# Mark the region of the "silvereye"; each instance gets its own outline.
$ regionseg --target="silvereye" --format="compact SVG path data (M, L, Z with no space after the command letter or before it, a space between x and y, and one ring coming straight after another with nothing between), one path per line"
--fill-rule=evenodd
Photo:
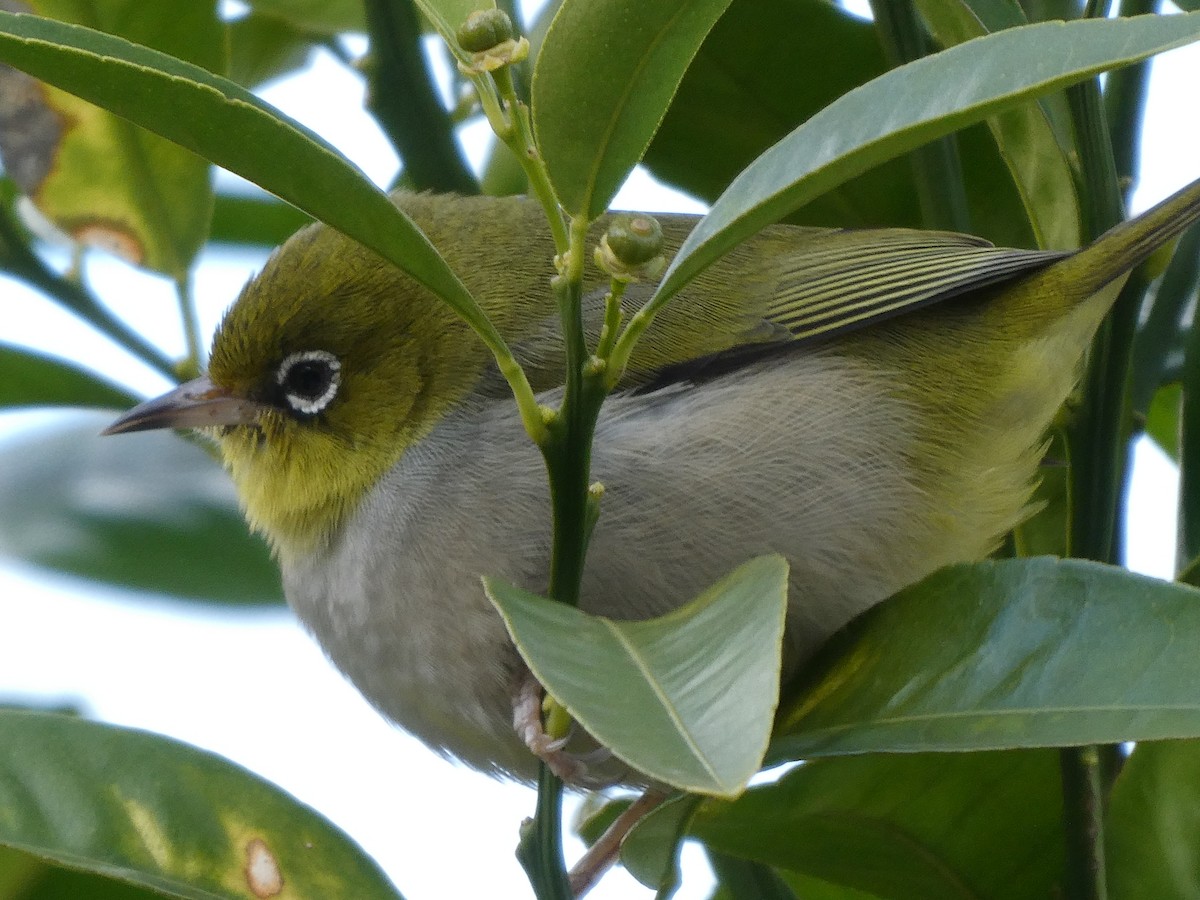
M1046 429L1076 381L1081 357L1131 267L1200 217L1198 182L1074 254L1002 249L966 235L893 229L854 231L775 226L748 240L698 277L660 315L634 354L621 387L606 403L594 438L593 474L606 488L583 579L582 607L615 618L648 618L676 608L748 558L775 551L791 562L785 657L790 671L850 618L943 565L983 558L1028 511ZM200 429L216 439L251 527L267 537L280 564L287 599L336 664L379 710L433 747L482 769L532 778L536 761L513 732L511 696L525 670L479 580L486 573L538 592L547 584L550 518L544 462L522 429L512 398L484 347L444 303L376 255L328 227L314 224L291 238L245 288L216 333L208 374L128 412L109 432L168 427ZM458 272L551 403L561 378L562 352L551 290L553 246L540 207L528 200L401 194L395 198ZM586 319L597 331L608 277L594 269L586 274ZM668 252L678 246L695 220L675 215L662 220ZM633 285L624 304L635 309L653 285Z

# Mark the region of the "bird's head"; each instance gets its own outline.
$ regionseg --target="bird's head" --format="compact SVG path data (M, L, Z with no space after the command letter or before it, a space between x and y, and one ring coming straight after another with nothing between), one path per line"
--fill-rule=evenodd
M312 226L297 234L276 253L228 311L214 339L208 373L128 412L105 432L116 433L159 428L191 428L214 436L235 482L248 520L282 555L309 552L328 538L368 491L397 460L438 422L470 388L484 362L482 346L447 308L416 283L367 249L324 226Z

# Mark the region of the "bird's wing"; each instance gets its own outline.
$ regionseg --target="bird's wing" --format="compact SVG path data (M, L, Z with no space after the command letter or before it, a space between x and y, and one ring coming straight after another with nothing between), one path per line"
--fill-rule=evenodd
M783 261L774 295L766 302L765 319L788 330L793 341L805 343L859 328L1026 274L1065 256L1059 252L998 248L982 239L959 234L896 229L867 232L832 232L819 235L807 242L803 252Z
M718 375L762 355L817 342L1021 276L1065 256L1059 252L998 248L983 239L963 234L902 229L846 230L785 227L768 228L708 268L663 308L636 348L622 385L635 388ZM561 335L556 315L512 344L536 391L561 384L563 362ZM585 328L593 345L602 321L607 284L598 280L588 284L583 300ZM623 302L626 320L652 295L654 284L630 284ZM687 234L670 220L663 225L678 242Z

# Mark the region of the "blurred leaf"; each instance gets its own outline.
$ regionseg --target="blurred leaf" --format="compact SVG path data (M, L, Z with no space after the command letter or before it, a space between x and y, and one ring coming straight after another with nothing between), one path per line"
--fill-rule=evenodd
M1058 755L1050 750L959 754L874 755L815 760L795 768L773 784L754 788L733 802L706 801L693 820L692 833L718 852L789 869L833 884L897 900L960 900L967 897L1007 900L1055 896L1065 859Z
M365 22L361 0L246 0L251 9L258 13L281 20L299 29L332 36L345 31L365 31Z
M473 298L426 238L404 214L352 164L316 135L279 113L233 82L153 50L84 28L0 11L0 60L58 85L185 146L343 232L398 266L439 296L494 347L501 340Z
M108 249L130 262L179 278L184 277L206 237L212 203L208 163L176 145L58 89L39 84L21 72L4 68L0 73L0 87L11 99L0 108L0 144L6 167L48 220L81 243ZM224 32L213 0L159 0L151 4L135 0L24 0L26 8L50 18L79 23L133 40L216 72L225 66Z
M688 70L645 156L645 164L658 178L710 203L715 200L740 170L799 124L844 93L887 70L872 25L823 0L735 0L709 33ZM833 226L918 226L919 216L908 162L898 160L883 164L823 195L788 219L791 223Z
M46 406L92 407L110 409L127 407L138 401L136 395L109 382L100 376L61 360L57 360L26 349L0 344L0 408Z
M1145 432L1171 459L1178 461L1180 451L1179 440L1180 415L1183 396L1182 385L1177 382L1172 382L1161 387L1155 392L1146 413Z
M1011 106L1100 72L1200 38L1200 15L1150 16L1114 20L1104 19L1043 23L1004 31L956 46L890 71L825 108L763 154L735 180L687 239L659 286L654 302L660 304L727 250L756 231L872 166ZM911 97L926 98L924 103L912 104Z
M1081 244L1080 215L1074 172L1040 103L1033 100L1002 111L986 121L1023 201L1026 217L1032 224L1038 248L1068 250L1077 248ZM1004 0L960 0L956 2L917 0L917 4L937 41L944 47L954 46L989 33L1026 24L1020 6Z
M730 0L657 0L653 4L634 0L565 0L553 19L538 56L533 77L531 111L538 144L561 204L570 214L592 220L604 212L615 193L644 154L684 74L709 30L729 5Z
M1131 401L1136 411L1146 410L1170 366L1171 356L1181 350L1186 337L1185 317L1195 304L1200 288L1200 225L1194 225L1181 235L1149 303L1149 309L1138 328L1133 344Z
M284 896L298 898L399 898L383 873L345 834L282 790L222 758L163 737L74 718L37 713L0 711L0 843L92 873L108 875L176 896L201 900Z
M682 789L725 796L737 794L760 766L777 700L784 610L786 602L787 564L780 556L763 556L742 565L689 603L662 617L641 621L615 621L549 600L487 577L484 586L533 674L591 735L636 770Z
M0 443L0 508L21 513L0 518L0 553L68 573L133 588L206 601L259 604L280 602L281 592L278 572L262 542L249 534L238 510L232 485L218 464L202 449L171 434L150 432L113 439L97 435L108 418L82 418L87 424L38 431Z
M796 900L800 898L807 900L824 900L823 895L806 891L802 893L792 891L782 877L771 868L760 863L718 853L706 847L719 887L710 900Z
M278 18L251 13L228 24L229 48L228 78L248 88L254 88L270 80L293 72L306 64L314 46L312 34Z
M160 900L162 893L148 890L106 877L64 868L50 864L32 855L0 846L0 898L7 900Z
M621 845L620 852L621 863L630 874L642 884L654 890L669 890L680 882L679 861L680 848L700 799L693 795L682 795L671 799L642 818L626 836Z
M311 218L292 206L269 197L251 197L232 194L217 194L215 204L210 241L239 244L263 247L273 247L280 244L302 227L312 222Z
M1039 558L950 566L859 617L827 644L783 707L769 759L804 758L852 753L991 749L1060 746L1200 736L1200 657L1181 635L1200 635L1200 591L1097 563Z
M1195 741L1139 742L1126 763L1112 791L1105 828L1110 897L1114 900L1140 900L1144 898L1179 898L1200 896L1200 742Z

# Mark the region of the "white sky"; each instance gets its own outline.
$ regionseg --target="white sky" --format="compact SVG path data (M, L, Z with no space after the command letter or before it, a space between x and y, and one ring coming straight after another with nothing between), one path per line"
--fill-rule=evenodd
M225 755L289 790L339 824L382 864L409 899L452 897L528 897L529 888L512 855L518 825L533 809L534 794L524 787L500 783L440 759L381 720L337 674L285 611L232 613L145 596L135 596L14 564L0 569L0 701L77 701L98 719L164 733ZM266 98L336 143L375 180L385 184L395 173L395 161L385 140L361 110L361 89L353 77L322 56L306 77L266 90ZM1155 64L1139 210L1200 175L1195 154L1200 127L1193 98L1166 100L1167 87L1200 83L1200 51L1193 47L1166 55ZM22 312L5 318L3 338L87 361L148 395L166 388L165 381L35 295L7 280L2 283L8 309ZM1139 570L1167 576L1174 556L1174 469L1154 448L1140 448L1130 511L1130 563ZM87 271L94 288L149 337L174 355L183 351L169 285L110 260L96 258ZM197 272L195 287L204 327L209 329L265 255L207 254ZM638 176L618 205L659 209L695 209L660 193L649 195L646 179ZM592 896L601 899L651 896L622 872L609 876ZM10 433L64 417L39 413L0 415L0 429ZM705 897L710 887L700 877L678 895L684 899Z

